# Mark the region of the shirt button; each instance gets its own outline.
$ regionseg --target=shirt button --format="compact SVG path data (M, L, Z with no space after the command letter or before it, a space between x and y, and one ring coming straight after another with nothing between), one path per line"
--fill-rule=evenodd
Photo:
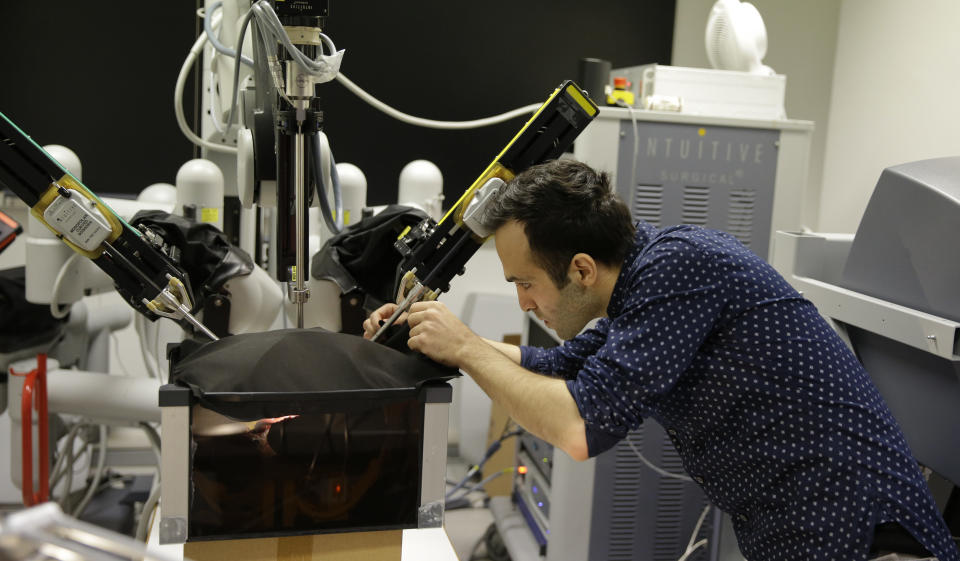
M675 436L677 435L677 431L674 429L668 429L667 431L670 436Z
M738 515L738 517L741 522L746 522L749 520L747 516L745 514L742 514Z
M702 477L698 476L694 476L693 479L693 480L699 484L703 484L704 483L704 479Z

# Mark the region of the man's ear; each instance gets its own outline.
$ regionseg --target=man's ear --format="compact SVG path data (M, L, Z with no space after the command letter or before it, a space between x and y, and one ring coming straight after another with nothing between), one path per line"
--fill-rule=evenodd
M596 261L589 255L585 253L577 253L572 257L568 273L571 279L584 286L591 286L597 282L598 276L598 269Z

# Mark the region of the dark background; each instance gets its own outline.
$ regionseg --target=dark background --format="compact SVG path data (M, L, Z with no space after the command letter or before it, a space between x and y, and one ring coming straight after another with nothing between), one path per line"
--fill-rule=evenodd
M563 79L577 79L578 60L586 56L607 59L616 67L670 62L675 0L617 1L597 4L570 0L492 0L484 2L444 2L437 0L402 2L331 0L331 12L325 31L346 52L341 71L354 82L389 105L416 116L444 120L465 120L490 116L545 99ZM46 0L42 2L3 2L0 13L0 109L40 144L60 143L76 151L83 164L84 183L99 193L135 193L153 182L172 182L181 163L195 156L193 148L176 127L172 94L178 71L199 30L195 1L184 0L123 4L69 0ZM443 170L447 203L453 203L519 129L525 118L486 128L463 131L442 131L409 126L374 110L335 82L321 88L325 128L337 161L357 164L368 176L368 205L395 202L399 171L411 160L425 157ZM186 108L188 121L193 122L193 87L188 82Z

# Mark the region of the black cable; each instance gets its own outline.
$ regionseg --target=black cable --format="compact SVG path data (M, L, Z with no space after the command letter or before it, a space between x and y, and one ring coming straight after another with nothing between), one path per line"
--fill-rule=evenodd
M511 561L509 553L497 528L495 523L491 523L484 535L483 540L486 547L487 557L492 561Z
M485 543L486 536L490 529L489 525L488 527L474 545L471 549L469 554L467 557L467 561L476 561L480 558L477 555L481 545ZM491 526L495 526L492 523Z
M518 436L525 432L522 428L502 435L489 446L482 459L475 465L470 468L464 478L454 486L454 488L446 492L445 498L448 499L458 490L464 486L472 477L478 473L482 467L500 448L503 441L513 436Z

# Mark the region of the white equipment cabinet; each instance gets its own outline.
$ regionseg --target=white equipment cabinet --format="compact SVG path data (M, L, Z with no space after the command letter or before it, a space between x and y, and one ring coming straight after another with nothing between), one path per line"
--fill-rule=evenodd
M574 158L611 174L617 192L630 208L635 219L642 219L661 227L678 224L694 224L730 232L760 256L770 259L774 231L799 231L816 219L813 209L805 210L804 203L808 177L808 164L813 125L811 121L731 118L640 110L604 106L598 116L575 141Z

